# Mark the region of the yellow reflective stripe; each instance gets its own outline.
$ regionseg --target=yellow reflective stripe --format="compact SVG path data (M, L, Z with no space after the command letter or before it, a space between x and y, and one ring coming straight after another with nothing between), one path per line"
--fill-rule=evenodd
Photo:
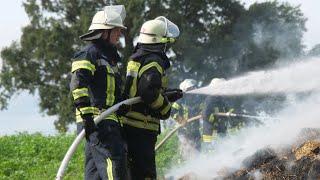
M209 118L209 122L213 123L215 119L215 118L214 114L210 114Z
M176 113L173 115L173 119L176 120L178 116L178 113Z
M174 43L176 40L174 38L170 37L164 37L160 39L160 43Z
M108 120L112 120L118 122L118 116L114 113L112 113L103 119ZM81 114L79 110L77 108L76 110L76 122L82 122L83 120L81 116ZM103 111L99 112L101 111L97 108L95 107L92 107L93 109L94 118L98 117Z
M153 109L157 109L161 107L162 106L164 101L164 98L160 93L158 97L151 105L151 106Z
M134 77L133 82L132 80L132 84L130 88L129 96L130 98L135 97L135 96L137 92L137 77Z
M162 88L167 88L168 86L169 81L167 76L163 76L161 80L162 82Z
M131 59L128 63L127 68L127 76L137 77L138 72L141 65L139 62L136 62L132 60Z
M174 102L172 105L172 109L173 108L177 110L179 110L180 109L180 105L178 103Z
M92 72L93 75L96 69L95 70L95 66L89 61L87 60L77 60L79 61L74 61L72 64L72 68L71 72L73 72L79 69L86 69Z
M78 88L80 89L76 89L72 91L72 93L74 100L75 100L81 97L89 96L88 91L88 89L86 88Z
M107 172L108 180L113 180L113 175L112 168L113 170L112 163L112 162L110 158L108 158L106 159L107 163Z
M228 112L228 113L232 113L234 110L232 107Z
M114 104L115 98L115 79L113 75L110 74L114 74L113 71L110 66L107 66L107 87L106 92L107 90L106 94L107 92L106 105L108 106L112 106Z
M83 120L81 116L80 115L76 115L76 122L78 123L79 122L83 122Z
M213 138L212 136L208 135L204 135L202 136L203 142L212 142Z
M146 129L154 131L159 131L159 129L160 125L158 124L147 123L135 120L130 118L124 117L123 118L123 123L134 127L139 128Z
M147 70L153 67L156 67L159 72L162 76L163 72L163 70L161 66L156 62L152 62L142 67L139 72L139 76L140 78L142 74Z
M131 111L127 113L126 116L136 119L143 121L146 123L151 122L158 124L160 124L160 120L156 118L149 116L151 115L146 116L143 114L138 112L132 111Z
M163 115L167 114L171 107L171 105L169 102L168 104L165 108L160 111L161 114Z
M112 120L118 122L118 118L116 114L114 113L111 114L104 118L104 119L108 120ZM97 115L96 117L100 115L101 114Z
M183 106L183 115L184 119L189 119L189 109L185 106Z
M79 108L80 113L83 114L88 114L92 113L93 114L95 110L94 111L94 107L81 107L83 108Z

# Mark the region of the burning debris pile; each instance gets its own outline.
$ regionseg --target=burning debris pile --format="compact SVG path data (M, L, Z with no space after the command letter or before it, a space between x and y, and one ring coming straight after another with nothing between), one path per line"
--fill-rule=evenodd
M269 147L259 150L254 154L246 158L242 163L244 168L231 173L229 172L232 170L225 170L218 179L263 179L320 179L320 129L303 129L299 135L296 143L290 147L277 149L273 149Z
M320 179L320 129L313 129L309 128L302 130L298 137L298 140L290 147L284 147L276 149L269 147L260 150L248 157L242 162L243 168L238 170L232 169L226 167L221 169L219 173L219 177L213 178L214 179L232 180L237 179L245 180L264 179L268 180L279 179L311 179L309 180ZM192 174L188 174L178 179L183 180L193 180L202 179Z

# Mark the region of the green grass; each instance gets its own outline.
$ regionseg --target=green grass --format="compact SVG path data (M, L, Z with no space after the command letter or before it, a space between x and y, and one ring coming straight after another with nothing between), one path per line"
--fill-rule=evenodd
M0 137L0 180L41 180L54 179L61 162L64 156L75 137L75 135L68 135L46 136L39 134L30 134L23 133L15 135ZM168 170L171 165L179 158L177 154L177 138L175 135L158 151L156 159L159 176L162 176L164 172ZM81 143L71 160L65 173L64 180L70 180L83 179L84 165L84 143ZM163 138L164 134L158 138Z
M38 134L27 134L21 134L10 136L6 136L0 137L0 179L18 179L16 180L31 179L39 180L44 179L54 179L62 159L63 159L64 155L75 137L74 135L45 136ZM68 166L68 168L65 174L65 179L80 179L84 176L82 172L84 162L83 149L83 142L76 152Z

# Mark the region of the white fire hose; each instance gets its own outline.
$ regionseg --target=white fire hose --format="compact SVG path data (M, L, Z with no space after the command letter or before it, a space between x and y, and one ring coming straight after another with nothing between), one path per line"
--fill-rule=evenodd
M62 180L63 178L64 173L71 158L81 141L84 137L85 136L85 132L83 129L81 132L75 139L65 155L63 161L62 161L56 176L56 180ZM118 110L119 106L123 104L131 105L137 103L141 101L141 99L140 97L136 97L134 98L128 99L117 104L109 108L105 111L99 116L94 119L95 123L96 124L97 124L107 116L114 112Z

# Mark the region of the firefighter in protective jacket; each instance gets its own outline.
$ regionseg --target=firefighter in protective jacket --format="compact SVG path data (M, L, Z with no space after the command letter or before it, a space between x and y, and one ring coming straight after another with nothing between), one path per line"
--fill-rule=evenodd
M210 96L206 98L205 103L204 109L202 114L203 120L203 133L202 138L204 143L211 143L213 139L213 130L216 130L218 136L223 137L225 136L227 132L228 124L230 118L229 117L225 117L217 116L216 113L230 113L234 111L234 109L230 108L230 104L228 104L227 99L220 96ZM218 83L219 83L225 80L223 79L214 78L211 82L212 87L213 86Z
M175 91L167 96L164 94L167 90L168 82L166 72L170 66L170 62L165 52L169 43L173 43L179 35L179 30L177 26L166 18L161 16L151 20L147 21L142 25L136 47L134 52L128 62L124 96L130 98L139 96L142 98L142 102L131 106L130 111L123 116L123 121L125 129L127 141L130 165L130 170L132 179L156 179L155 152L155 147L157 136L160 132L160 119L167 119L170 115L171 107L171 103L182 97L182 90Z
M74 55L72 65L72 76L70 86L76 109L77 126L79 131L84 127L86 135L87 142L85 146L85 179L89 180L102 179L124 179L125 171L125 158L124 141L120 132L120 124L119 119L115 113L108 116L98 124L96 126L93 119L101 113L121 100L120 83L120 78L117 68L117 63L120 59L115 46L118 42L121 34L121 30L126 28L123 24L125 16L125 8L121 5L116 6L106 6L103 11L98 11L94 16L88 33L81 36L80 39L89 42L87 46Z

